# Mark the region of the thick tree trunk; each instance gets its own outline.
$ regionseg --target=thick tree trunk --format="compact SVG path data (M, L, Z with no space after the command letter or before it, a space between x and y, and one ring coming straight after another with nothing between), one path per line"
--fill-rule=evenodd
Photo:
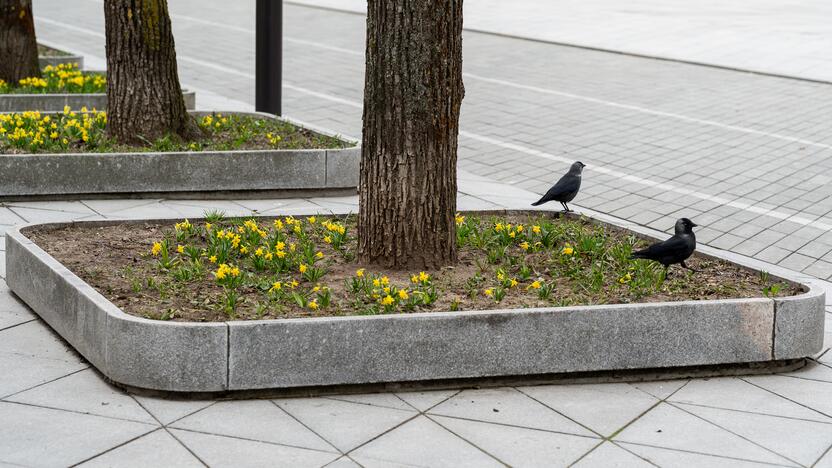
M17 84L19 80L29 77L41 77L38 62L38 53L32 11L31 0L0 0L0 79L10 84Z
M368 0L367 20L366 67L363 124L363 142L359 185L360 208L358 225L359 245L359 262L399 269L436 268L456 262L456 237L455 230L457 145L459 113L464 91L462 80L462 0Z
M104 0L106 35L108 114L107 128L110 135L124 143L139 142L143 139L151 140L170 134L176 134L186 139L191 139L199 132L195 122L187 113L179 82L174 42L166 0Z

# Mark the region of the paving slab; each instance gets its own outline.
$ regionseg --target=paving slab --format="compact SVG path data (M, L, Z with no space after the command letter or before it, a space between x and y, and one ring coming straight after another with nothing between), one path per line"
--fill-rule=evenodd
M568 466L601 442L599 439L575 436L539 430L437 416L430 416L433 420L458 436L479 447L509 466L519 467Z
M86 468L104 468L108 467L131 468L158 467L164 466L180 468L195 468L204 466L201 462L169 433L163 429L159 429L110 451L104 453L78 466Z
M203 410L174 422L170 427L174 428L265 442L337 453L336 449L300 423L269 400L253 400L249 401L235 401L219 402Z
M751 384L742 379L731 377L703 380L693 380L679 391L671 396L668 401L678 403L726 409L778 416L832 423L832 419L810 409Z
M300 398L274 400L276 404L285 410L304 425L343 452L348 452L413 417L418 413L406 411L363 404L322 398L309 399Z
M626 383L609 383L611 384L561 385L533 386L521 389L522 392L552 408L564 415L603 436L608 437L613 434L657 404L659 400Z
M661 404L626 428L613 439L617 442L655 446L664 448L708 454L717 456L737 458L773 464L789 464L789 460L773 453L695 416L665 403Z
M158 425L157 421L129 395L105 382L98 373L91 369L87 369L19 393L5 400L9 401L82 413L140 422L149 424Z
M799 464L809 466L821 457L828 447L832 446L832 422L823 423L719 409L684 405L678 405L683 409L784 457ZM800 440L800 443L794 443L793 440Z
M656 466L672 468L704 467L725 468L761 468L773 466L772 464L752 461L729 457L723 457L702 453L668 449L665 448L622 443L621 446L631 451ZM790 464L774 466L795 466Z
M115 419L7 402L0 402L0 418L4 423L0 425L0 461L25 466L67 466L79 463L100 453L148 433L154 430L155 426L136 422Z
M605 441L600 445L587 454L572 466L579 468L627 468L631 467L640 468L646 468L654 466L649 462L609 441Z
M205 408L215 403L213 400L177 399L134 395L135 400L162 424L166 425Z
M339 454L273 444L175 429L170 429L171 434L186 446L200 459L210 467L261 467L265 466L294 468L299 467L319 467L325 465L339 457Z
M594 434L573 421L527 396L523 393L513 388L492 388L494 389L466 390L431 409L428 413L432 415L451 417L510 425L556 432L588 436L593 436Z
M17 297L13 295L4 281L0 278L0 330L36 319L36 317ZM5 260L0 257L0 263L5 264Z
M458 437L425 416L420 416L391 431L350 453L351 457L363 466L370 468L393 466L415 465L437 467L496 467L504 465L470 443Z

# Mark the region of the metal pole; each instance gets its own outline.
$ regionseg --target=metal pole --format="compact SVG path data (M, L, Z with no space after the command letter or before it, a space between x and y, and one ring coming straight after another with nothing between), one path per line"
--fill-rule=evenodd
M256 0L256 64L255 77L255 110L281 116L282 64L282 0Z

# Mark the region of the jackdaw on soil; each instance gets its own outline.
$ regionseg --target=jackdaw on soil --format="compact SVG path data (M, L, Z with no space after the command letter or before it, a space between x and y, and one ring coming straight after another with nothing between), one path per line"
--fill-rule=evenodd
M576 161L571 166L567 174L560 178L555 185L551 187L541 199L531 205L537 206L550 201L559 201L563 207L565 212L571 212L566 203L573 200L579 191L581 184L581 177L582 171L585 166L582 162Z
M670 238L664 241L656 243L643 250L632 252L631 259L646 259L655 261L663 265L666 272L670 265L679 263L683 268L693 271L698 271L685 265L685 260L691 256L696 247L696 240L692 228L698 226L687 218L680 218L675 225L675 234Z

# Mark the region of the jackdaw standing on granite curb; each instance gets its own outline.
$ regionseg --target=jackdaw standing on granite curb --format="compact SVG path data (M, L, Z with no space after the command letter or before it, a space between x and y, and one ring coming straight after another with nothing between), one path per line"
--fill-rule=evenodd
M567 174L560 178L554 186L550 188L542 198L536 202L530 205L537 206L550 201L557 201L561 203L565 212L571 212L566 203L573 200L579 191L581 184L581 177L582 171L585 166L582 162L576 161L571 166Z
M647 248L639 251L633 252L631 256L632 259L646 259L655 261L662 264L666 272L670 265L679 263L683 268L693 271L698 271L685 265L685 260L691 256L696 247L696 240L692 228L698 226L687 218L680 218L675 225L675 234L670 238L662 242L655 243Z

